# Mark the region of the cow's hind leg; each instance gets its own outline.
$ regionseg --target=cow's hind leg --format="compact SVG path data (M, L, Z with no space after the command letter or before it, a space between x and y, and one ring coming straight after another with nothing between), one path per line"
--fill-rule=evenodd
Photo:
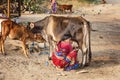
M87 65L87 49L83 44L82 48L81 52L82 50L82 59L81 66L82 68Z
M2 46L1 43L2 45L1 40L2 37L0 35L0 53L2 53Z
M1 37L1 42L0 40L1 46L1 51L3 55L6 55L4 44L6 37Z

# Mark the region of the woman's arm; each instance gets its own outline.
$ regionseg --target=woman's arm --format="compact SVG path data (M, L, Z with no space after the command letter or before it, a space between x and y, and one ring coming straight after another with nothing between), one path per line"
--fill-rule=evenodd
M56 52L55 54L58 59L62 60L66 58L66 56L62 54L65 54L62 52Z

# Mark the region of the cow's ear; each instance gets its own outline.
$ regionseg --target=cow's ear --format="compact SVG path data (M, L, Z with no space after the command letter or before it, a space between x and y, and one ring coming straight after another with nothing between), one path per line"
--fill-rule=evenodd
M34 23L32 22L31 21L30 26L31 29L34 28Z

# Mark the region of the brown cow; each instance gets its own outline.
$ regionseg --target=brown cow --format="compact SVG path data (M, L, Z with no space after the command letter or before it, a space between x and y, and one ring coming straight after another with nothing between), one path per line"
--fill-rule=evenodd
M24 51L25 56L28 57L28 52L26 46L26 42L27 40L34 41L38 40L40 42L44 42L45 41L41 35L38 36L38 33L37 35L32 33L32 32L25 27L24 26L20 26L20 25L14 22L9 19L7 20L6 20L1 23L2 27L1 41L0 39L1 44L0 47L1 45L1 50L2 54L6 54L4 48L4 43L6 39L7 35L8 36L12 39L14 40L18 40L22 41L22 47Z
M103 4L106 4L107 3L106 0L101 0L102 5Z
M62 11L64 14L67 9L68 11L69 9L70 13L72 13L72 9L73 5L67 5L65 4L61 5L57 3L58 9L58 10L62 10Z
M52 53L55 47L56 47L56 42L57 44L60 40L61 42L62 37L66 34L70 34L72 37L72 39L78 43L78 48L81 50L82 54L82 67L83 67L88 63L90 63L91 59L91 54L90 39L90 29L91 31L90 23L86 20L83 18L79 16L80 17L71 17L55 16L50 16L46 17L43 19L34 23L35 24L31 23L30 25L32 25L34 31L35 29L37 32L41 32L44 38L46 39L50 46L50 58L52 55ZM89 56L88 58L86 57ZM34 28L33 26L34 24Z

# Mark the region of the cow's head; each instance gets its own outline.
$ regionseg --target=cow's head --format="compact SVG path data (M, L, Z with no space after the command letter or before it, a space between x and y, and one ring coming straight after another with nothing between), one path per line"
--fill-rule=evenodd
M44 39L44 35L42 33L41 27L39 26L35 26L34 22L28 22L27 29L31 31L34 35L34 40L38 42L43 43L47 41Z
M34 40L41 43L47 42L46 41L40 33L36 33L35 35L34 33Z

